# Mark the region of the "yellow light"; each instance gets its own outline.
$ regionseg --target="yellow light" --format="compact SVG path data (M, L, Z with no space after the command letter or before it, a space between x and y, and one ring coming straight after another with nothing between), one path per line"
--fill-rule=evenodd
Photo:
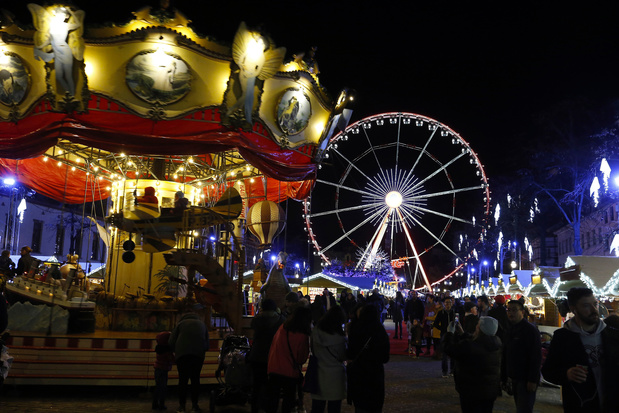
M194 163L194 161L192 157L191 156L188 160L189 163Z
M48 157L46 156L44 156L43 161L46 162L48 161Z
M63 153L63 151L59 149L58 151L58 155L62 155Z
M10 56L6 54L1 50L0 51L0 64L7 65L10 63Z
M94 69L94 65L90 62L84 62L84 67L85 73L87 77L93 77L94 73L95 73Z
M155 185L158 186L160 185L160 181L156 181Z
M124 153L120 153L120 157L125 157L126 155Z
M173 176L174 179L177 179L178 177L177 173L176 175L175 173Z
M255 181L254 178L251 178L250 181L252 183Z
M73 171L77 170L76 169L74 166L70 169Z
M58 161L57 164L58 167L62 166L62 162L60 161Z
M251 171L249 170L251 169L249 165L247 165L246 168L247 171Z

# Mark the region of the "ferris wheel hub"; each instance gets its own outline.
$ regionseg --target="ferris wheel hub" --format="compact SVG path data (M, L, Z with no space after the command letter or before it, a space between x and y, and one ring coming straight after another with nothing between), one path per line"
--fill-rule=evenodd
M391 191L386 195L385 200L386 204L391 208L398 208L402 203L403 199L401 194L397 191Z

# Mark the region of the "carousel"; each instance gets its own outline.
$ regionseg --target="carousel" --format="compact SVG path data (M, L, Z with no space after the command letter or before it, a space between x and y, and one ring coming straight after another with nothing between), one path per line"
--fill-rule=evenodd
M271 38L241 22L229 46L195 33L182 13L163 2L160 8L148 7L135 11L133 20L124 25L88 26L84 11L70 4L28 5L34 29L20 28L6 12L0 18L0 176L14 178L22 185L52 199L69 204L99 204L103 216L86 216L83 224L99 232L108 249L103 283L94 287L71 273L56 280L45 276L48 269L34 269L7 283L7 291L54 304L66 301L69 311L93 311L95 330L156 331L171 328L178 313L202 303L207 313L220 314L234 331L242 331L243 272L255 268L260 285L282 266L277 262L270 271L254 261L285 224L280 203L287 199L302 200L308 198L329 137L346 127L352 112L345 107L353 97L344 89L333 100L320 83L314 53L300 53L287 60L285 47L278 47Z

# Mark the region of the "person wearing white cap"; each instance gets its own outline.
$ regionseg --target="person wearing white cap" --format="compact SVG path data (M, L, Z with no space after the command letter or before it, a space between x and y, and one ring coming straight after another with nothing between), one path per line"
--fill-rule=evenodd
M461 409L463 413L474 412L492 412L494 403L500 391L500 375L502 342L496 335L498 327L498 321L491 317L480 317L473 336L464 332L458 321L450 323L445 338L445 352L456 361L454 375L456 389L460 396Z
M184 197L184 193L180 190L175 193L174 207L173 210L174 215L175 214L182 214L183 211L188 208L189 203L188 199Z

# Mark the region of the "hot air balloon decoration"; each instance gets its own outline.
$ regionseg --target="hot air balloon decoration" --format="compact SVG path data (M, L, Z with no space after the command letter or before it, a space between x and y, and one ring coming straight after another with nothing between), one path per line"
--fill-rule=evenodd
M283 229L285 225L285 217L284 212L280 205L272 201L265 200L256 203L249 209L247 221L247 227L261 242L259 249L266 249L270 248L272 241Z

